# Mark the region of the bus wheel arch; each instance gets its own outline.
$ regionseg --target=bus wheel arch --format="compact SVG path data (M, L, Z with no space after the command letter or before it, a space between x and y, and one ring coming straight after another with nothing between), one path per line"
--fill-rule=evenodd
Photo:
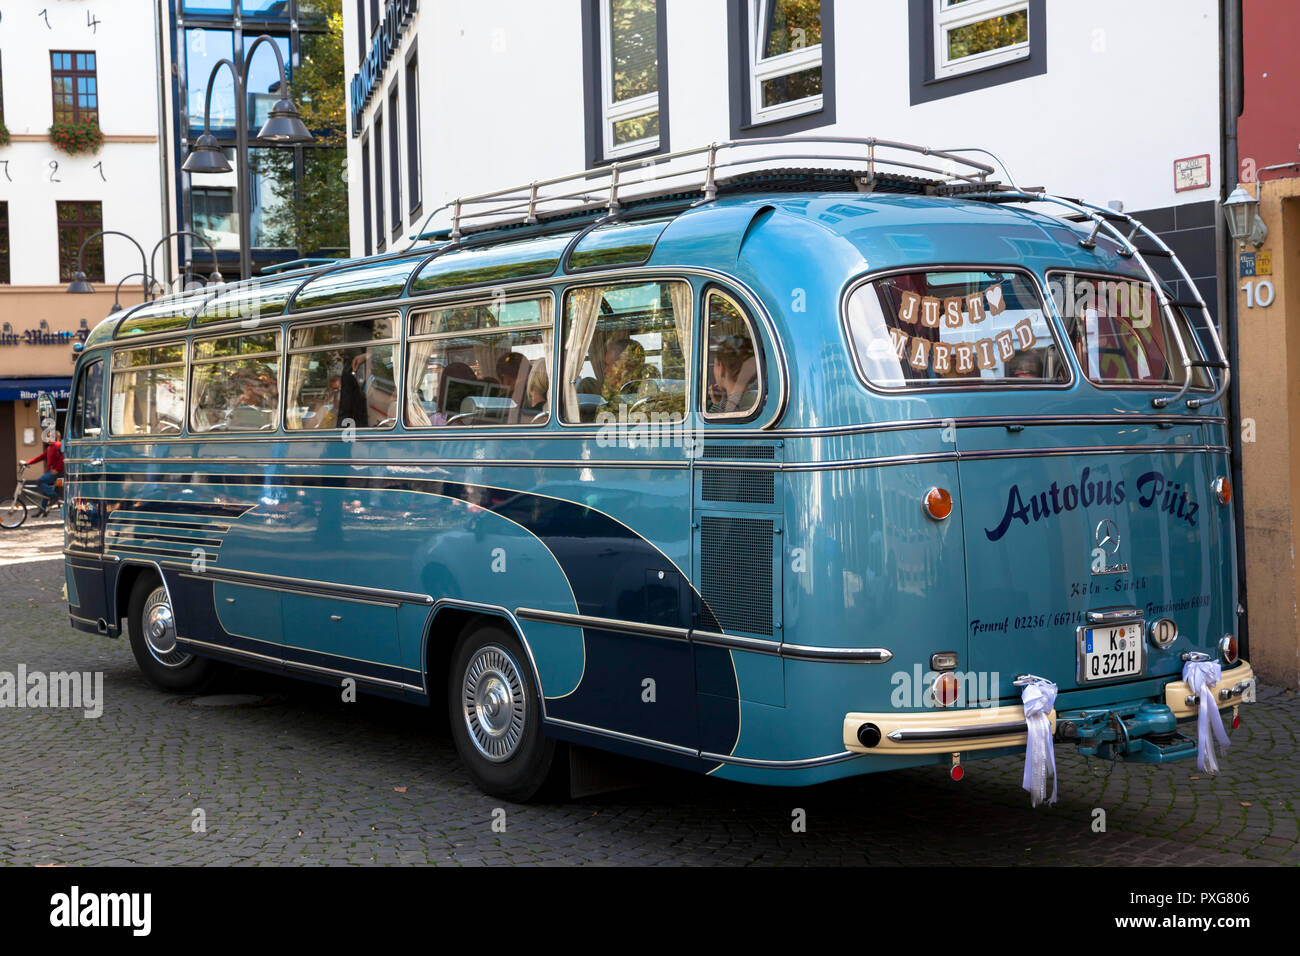
M556 780L568 761L556 759L557 743L544 732L540 683L524 638L509 615L484 610L451 607L440 610L431 621L426 652L426 677L432 694L433 686L442 685L451 734L462 763L475 783L484 792L520 803L532 800Z
M209 683L215 674L215 664L212 660L189 653L176 643L175 613L169 589L159 567L146 563L132 566L137 570L129 576L130 590L126 605L127 635L136 663L148 682L158 689L170 692L185 691L199 691ZM119 572L118 588L124 583Z

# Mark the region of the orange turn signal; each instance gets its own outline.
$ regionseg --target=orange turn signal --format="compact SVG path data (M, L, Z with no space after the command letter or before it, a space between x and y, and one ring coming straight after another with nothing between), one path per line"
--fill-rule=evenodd
M1222 506L1229 504L1232 498L1232 487L1230 481L1225 477L1222 476L1215 479L1212 485L1212 491Z
M932 519L938 521L948 518L952 511L952 499L950 494L947 490L937 487L931 487L923 497L923 508L926 514Z

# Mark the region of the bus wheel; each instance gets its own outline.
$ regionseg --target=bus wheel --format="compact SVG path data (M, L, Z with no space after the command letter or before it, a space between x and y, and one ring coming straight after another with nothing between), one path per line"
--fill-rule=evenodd
M176 642L175 618L166 588L156 575L147 572L137 580L131 594L128 613L128 628L130 644L137 663L147 680L157 688L169 691L189 691L201 688L212 677L212 662L181 650Z
M555 742L542 735L540 699L521 645L515 636L500 625L485 624L470 629L462 637L453 653L448 679L448 699L451 728L460 757L478 787L488 794L518 802L525 802L542 790L555 760Z

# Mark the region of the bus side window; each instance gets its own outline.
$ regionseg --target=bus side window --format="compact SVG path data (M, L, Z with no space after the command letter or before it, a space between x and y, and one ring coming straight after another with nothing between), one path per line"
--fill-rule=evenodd
M729 295L711 289L706 295L706 346L704 376L705 388L703 400L705 417L712 420L748 418L758 410L762 395L762 354L761 345L747 314Z
M572 424L626 420L628 415L645 415L650 424L680 422L685 418L688 357L691 353L692 291L688 282L674 281L628 282L569 290L565 299L563 374L561 384L563 420Z
M97 438L101 433L101 412L103 393L103 360L97 360L84 367L78 380L71 419L68 429L68 437L72 439Z
M397 316L389 315L291 327L286 393L285 428L292 430L392 427L397 418L396 369Z
M410 314L406 395L407 424L412 427L516 425L542 425L550 418L550 371L552 360L553 299L548 295L455 304Z

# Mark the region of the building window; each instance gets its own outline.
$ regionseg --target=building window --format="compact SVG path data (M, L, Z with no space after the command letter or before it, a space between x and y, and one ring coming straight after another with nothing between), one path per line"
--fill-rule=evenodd
M235 207L235 195L232 187L191 187L191 214L192 230L208 240L215 249L239 250L238 219Z
M656 0L590 0L583 6L584 38L590 123L589 150L593 163L615 160L638 154L667 151L665 24L665 4Z
M418 87L419 83L418 60L413 50L406 63L406 108L408 189L411 215L415 215L421 208L422 195L421 190L419 103Z
M1008 3L1003 0L934 0L935 8L935 77L947 77L1027 58L1029 54L1029 5L1025 1Z
M75 202L56 202L59 252L60 282L71 282L78 270L78 254L83 241L102 230L102 205L99 201ZM95 241L87 244L81 259L81 269L92 282L105 282L105 274L102 236Z
M55 122L81 122L98 123L97 79L96 74L96 53L90 52L51 51L51 67L53 98L53 117Z
M751 121L757 123L786 118L820 110L823 106L822 39L820 0L749 0L752 27L749 35Z
M910 64L911 105L918 104L1046 73L1046 0L909 0Z
M366 28L366 0L356 0L356 25L357 47L357 71L366 58L368 34Z
M402 227L401 182L401 164L399 113L399 85L395 80L389 92L389 140L388 145L390 166L389 171L390 204L391 214L391 226L396 234Z
M11 284L9 226L8 203L0 200L0 284Z
M364 255L368 256L372 254L373 249L371 191L371 170L370 145L367 137L361 143L362 185Z
M373 155L373 168L375 180L374 194L375 198L377 249L382 252L386 247L385 230L384 169L384 121L382 107L376 110L374 126Z
M733 137L787 135L835 123L833 0L728 0L729 59L731 75L731 129Z

